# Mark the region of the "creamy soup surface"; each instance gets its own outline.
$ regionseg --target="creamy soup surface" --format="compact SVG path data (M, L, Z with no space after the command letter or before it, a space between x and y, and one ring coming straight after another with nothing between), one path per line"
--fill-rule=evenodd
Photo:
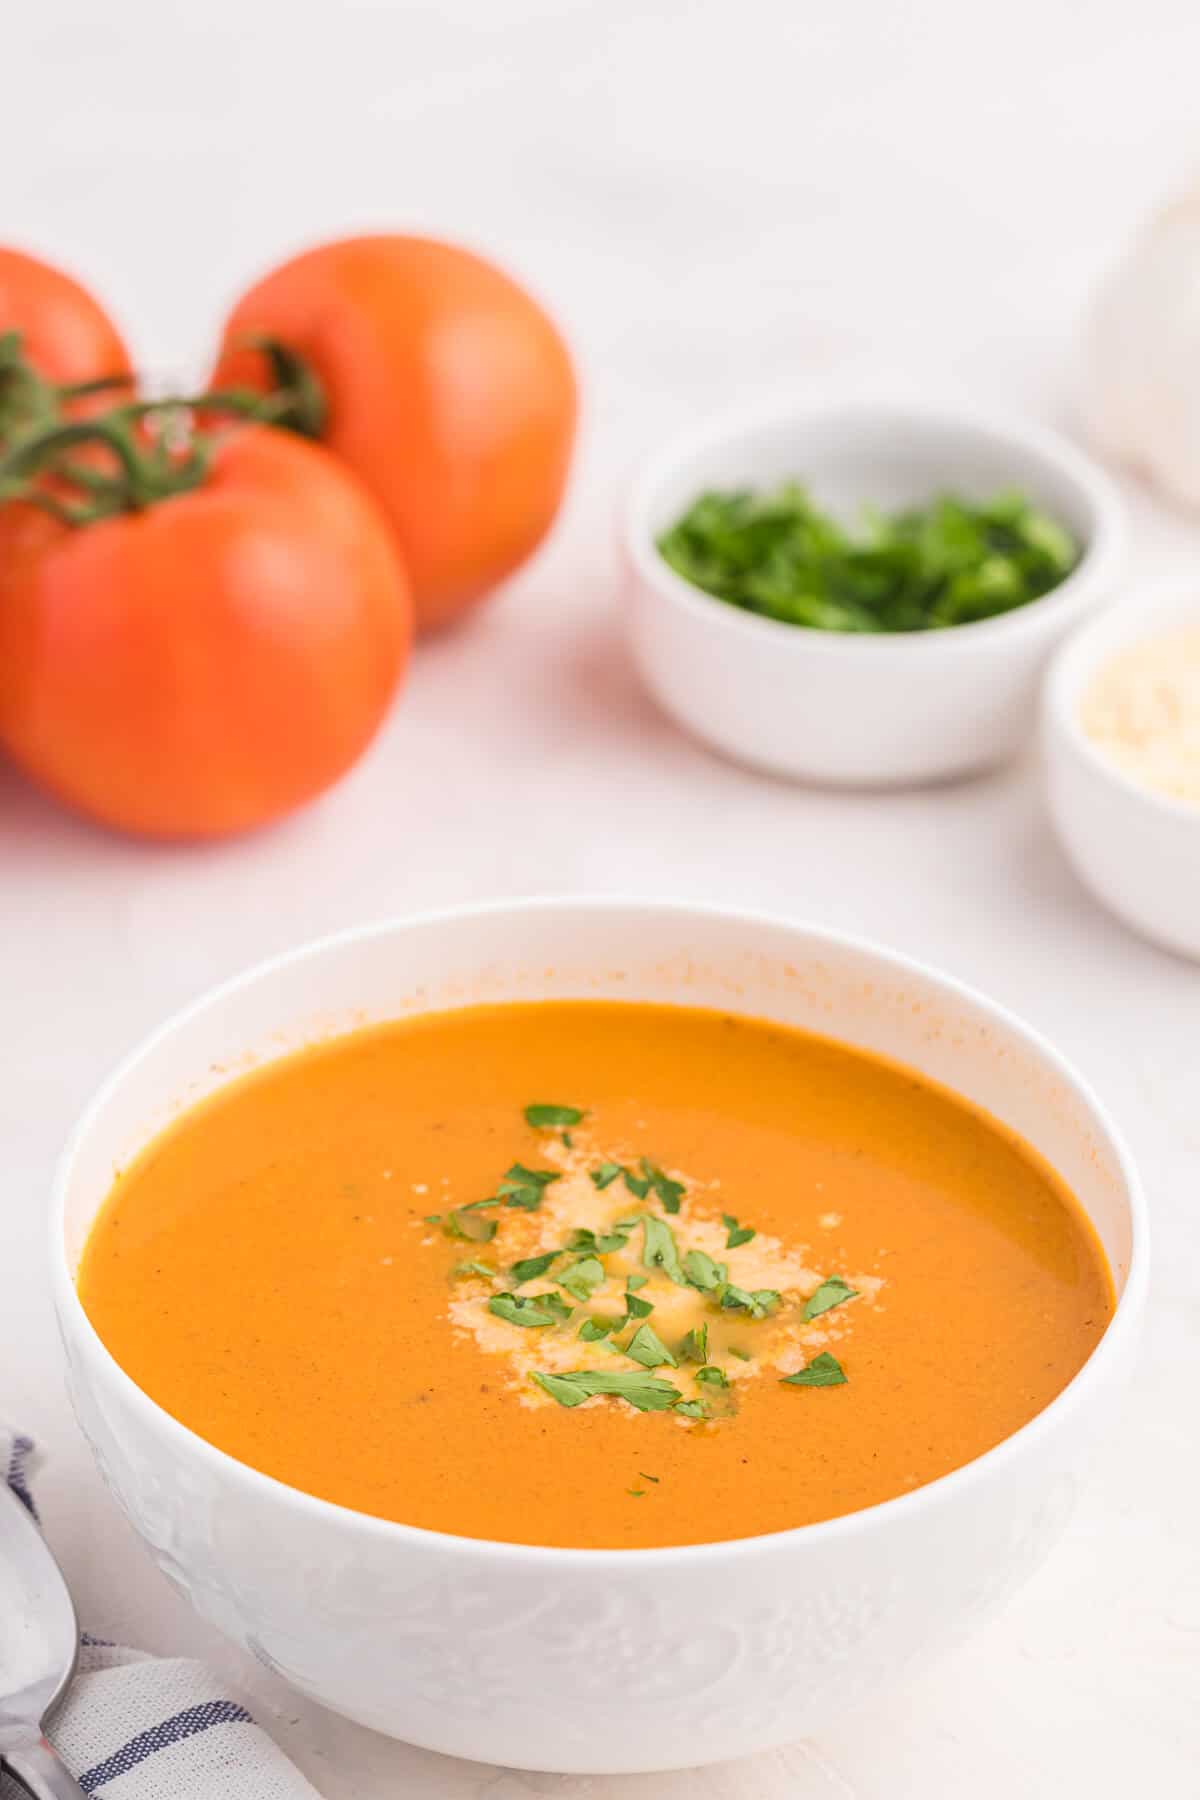
M810 1035L705 1010L594 1002L551 1002L436 1014L335 1038L234 1081L172 1125L120 1174L85 1246L79 1295L103 1342L134 1380L177 1419L245 1463L322 1498L403 1523L489 1539L591 1548L676 1545L765 1533L846 1513L909 1491L991 1448L1048 1404L1084 1363L1113 1313L1113 1288L1100 1246L1072 1196L1031 1150L994 1122L905 1069Z

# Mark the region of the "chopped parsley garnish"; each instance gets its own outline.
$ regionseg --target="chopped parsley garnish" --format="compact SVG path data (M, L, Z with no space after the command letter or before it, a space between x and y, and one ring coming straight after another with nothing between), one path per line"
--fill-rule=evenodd
M655 1485L659 1484L661 1478L643 1471L637 1471L640 1478L650 1482Z
M683 1259L683 1270L685 1281L702 1292L713 1293L728 1279L726 1266L715 1261L703 1251L690 1250Z
M625 1356L649 1369L663 1365L677 1367L677 1360L659 1338L650 1324L643 1322L626 1345L623 1352Z
M672 1180L658 1167L643 1156L640 1163L642 1176L661 1203L665 1212L672 1215L679 1214L681 1201L686 1190L683 1184Z
M589 1251L608 1254L624 1248L637 1220L617 1220L608 1232L598 1234L590 1228L575 1228L568 1239L567 1248L576 1251Z
M485 1218L477 1209L479 1202L469 1206L456 1209L445 1216L442 1227L444 1234L452 1238L482 1243L490 1242L496 1235L497 1225L495 1220Z
M602 1226L573 1228L562 1246L513 1260L506 1274L470 1253L452 1267L452 1278L481 1278L491 1291L477 1294L489 1313L523 1329L546 1329L569 1323L582 1343L600 1345L604 1362L624 1358L639 1367L533 1372L530 1379L561 1406L571 1409L598 1395L625 1400L640 1412L674 1411L688 1421L718 1421L737 1411L736 1383L713 1361L708 1322L691 1327L672 1350L649 1322L655 1304L640 1293L656 1270L678 1287L692 1288L716 1311L762 1321L780 1308L783 1296L774 1289L747 1290L730 1281L728 1265L700 1249L684 1249L668 1219L680 1213L688 1189L643 1155L634 1168L609 1158L587 1172L598 1194L620 1182L641 1202L651 1195L662 1212L638 1208ZM497 1236L500 1208L531 1212L540 1208L546 1188L564 1178L560 1169L531 1167L519 1161L509 1166L494 1195L425 1217L449 1237L483 1245ZM590 1313L586 1308L617 1272L603 1259L629 1250L635 1227L642 1227L642 1273L625 1274L623 1315ZM588 1116L581 1108L537 1103L523 1109L527 1123L536 1129L555 1128L570 1150L570 1128ZM848 1380L838 1360L823 1352L802 1369L781 1379L785 1385L819 1387L841 1385ZM827 1276L802 1307L806 1322L858 1296L842 1275ZM757 1231L724 1212L725 1248L732 1251L756 1239ZM655 1372L689 1365L697 1387L688 1395ZM516 1289L548 1278L554 1285L549 1291L524 1295ZM753 1351L729 1344L727 1355L753 1363ZM660 1478L639 1472L642 1480L656 1484ZM637 1498L646 1495L641 1487L626 1490Z
M570 1132L564 1130L561 1134L561 1141L564 1147L570 1150L573 1148L573 1139Z
M811 1387L823 1387L845 1384L848 1379L837 1359L827 1352L821 1352L806 1367L782 1379L781 1384Z
M556 1277L556 1282L578 1301L586 1302L605 1279L605 1271L602 1263L595 1256L582 1256Z
M580 1124L586 1115L585 1111L571 1106L545 1103L533 1103L524 1108L524 1116L527 1123L533 1128L546 1128L569 1127Z
M687 1285L688 1279L681 1264L677 1245L671 1228L662 1220L652 1215L647 1215L642 1219L644 1237L642 1262L649 1269L661 1269L668 1278L678 1285Z
M508 1170L498 1189L499 1195L505 1195L514 1189L532 1185L540 1188L562 1179L560 1172L551 1170L533 1170L517 1161Z
M631 1274L626 1281L625 1301L626 1309L625 1318L621 1321L622 1325L629 1323L633 1318L645 1318L653 1312L653 1303L641 1298L636 1291L646 1285L647 1277L641 1275Z
M631 1497L646 1497L646 1489L630 1488L625 1491Z
M1081 550L1069 530L1018 492L1000 493L982 502L947 493L899 511L869 510L858 529L851 529L815 504L794 480L757 493L747 489L704 492L657 542L661 556L681 577L722 601L792 626L851 633L911 632L957 626L1001 614L1030 603L1060 584L1077 564Z
M680 1399L679 1390L670 1382L643 1371L579 1370L564 1374L534 1372L530 1378L561 1405L572 1408L597 1394L625 1399L639 1411L656 1412L669 1410Z
M540 1207L545 1187L561 1179L561 1172L530 1169L518 1162L511 1166L498 1186L497 1198L503 1198L506 1207L530 1211Z
M777 1310L781 1303L781 1296L779 1292L767 1289L750 1291L744 1290L731 1283L726 1283L720 1291L719 1303L723 1310L746 1311L752 1319L762 1319Z
M571 1309L556 1294L548 1293L525 1298L508 1292L492 1296L488 1301L488 1311L517 1326L536 1328L545 1327L561 1322L570 1316Z
M859 1291L852 1288L842 1277L834 1275L826 1278L808 1299L803 1310L802 1319L809 1321L857 1296Z
M714 1365L707 1365L697 1370L695 1377L696 1381L700 1383L722 1388L729 1387L728 1379L722 1370Z
M551 1251L543 1254L519 1260L511 1265L511 1273L518 1285L543 1275L561 1252Z

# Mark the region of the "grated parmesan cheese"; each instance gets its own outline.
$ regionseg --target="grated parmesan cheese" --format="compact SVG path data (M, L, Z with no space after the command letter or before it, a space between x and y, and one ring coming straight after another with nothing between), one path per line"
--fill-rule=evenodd
M1154 636L1117 652L1102 668L1085 692L1079 715L1083 731L1104 755L1143 787L1200 808L1200 624Z
M670 1168L666 1173L687 1187L679 1215L667 1221L682 1243L726 1264L735 1283L747 1289L772 1288L784 1294L784 1310L746 1330L744 1320L714 1317L704 1295L643 1266L641 1229L632 1234L627 1248L605 1254L606 1280L592 1295L595 1312L612 1317L623 1313L627 1274L642 1274L641 1297L652 1302L654 1328L666 1342L677 1342L690 1330L708 1321L714 1330L713 1359L720 1361L733 1385L774 1368L782 1376L802 1368L816 1352L840 1340L855 1318L852 1308L803 1321L797 1302L816 1288L823 1277L800 1248L790 1249L760 1230L748 1244L728 1248L726 1227L702 1210L703 1199L719 1184L699 1182L684 1172ZM610 1339L584 1341L576 1334L530 1330L498 1317L488 1310L489 1284L468 1277L455 1285L447 1310L456 1330L472 1335L481 1350L507 1360L509 1384L524 1406L553 1405L529 1381L534 1370L562 1373L583 1368L613 1368L615 1350ZM548 1141L541 1155L560 1169L563 1177L547 1189L539 1209L506 1221L509 1261L516 1247L523 1257L562 1247L576 1226L603 1233L638 1206L619 1183L598 1191L588 1173L599 1153L583 1132L570 1150ZM863 1305L873 1305L884 1284L879 1276L851 1271L848 1276ZM753 1350L748 1360L725 1360L725 1340L731 1335ZM516 1286L513 1292L531 1296L553 1282L545 1275ZM612 1153L634 1158L620 1147Z

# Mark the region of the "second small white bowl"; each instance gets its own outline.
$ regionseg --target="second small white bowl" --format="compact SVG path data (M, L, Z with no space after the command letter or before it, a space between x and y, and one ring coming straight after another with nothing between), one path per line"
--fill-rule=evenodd
M1122 649L1187 624L1200 628L1200 585L1160 587L1138 595L1079 632L1054 658L1044 694L1044 731L1050 810L1059 838L1082 880L1126 925L1167 949L1200 959L1200 809L1140 785L1087 737L1080 720L1080 707L1088 686L1110 658Z
M1048 432L950 410L855 400L744 417L684 435L649 463L635 484L624 523L633 654L648 686L677 722L733 758L794 778L832 784L873 786L921 783L979 771L1014 754L1031 737L1039 675L1053 647L1110 589L1124 534L1120 499L1106 476L1072 446ZM979 501L1004 490L1019 490L1069 528L1084 547L1077 569L1053 592L1007 615L939 631L875 635L823 632L756 616L714 598L679 576L657 551L657 538L708 488L767 487L790 477L802 481L820 504L847 518L869 503L887 509L920 503L948 490Z

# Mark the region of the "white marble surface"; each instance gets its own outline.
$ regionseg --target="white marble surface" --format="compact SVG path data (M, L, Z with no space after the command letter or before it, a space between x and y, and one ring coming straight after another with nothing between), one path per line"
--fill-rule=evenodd
M5 11L0 234L73 261L111 296L151 370L193 373L224 301L251 271L299 239L391 220L460 235L507 256L570 321L588 380L587 440L568 514L551 548L467 631L423 650L395 716L363 766L325 804L247 843L189 853L147 849L89 832L0 775L0 1144L0 1407L44 1441L48 1527L92 1628L167 1650L200 1646L222 1663L330 1800L415 1796L613 1800L989 1800L1195 1790L1200 1759L1200 1466L1195 1395L1200 1319L1200 970L1148 949L1095 909L1050 839L1033 761L971 785L883 798L796 790L715 762L661 720L633 683L613 611L612 502L629 463L666 429L732 400L874 376L1062 417L1079 301L1140 210L1193 172L1200 15L1186 0L1009 0L1006 6L777 0L341 0L337 6L216 0L197 6L45 0ZM254 958L344 923L468 897L585 889L702 895L847 925L944 965L1024 1013L1077 1060L1114 1108L1145 1168L1158 1234L1148 1347L1104 1469L1066 1544L1001 1620L951 1662L869 1714L777 1756L677 1777L563 1780L454 1764L371 1737L301 1704L209 1637L147 1563L101 1489L66 1405L43 1265L43 1206L50 1166L75 1111L112 1060L169 1009ZM1200 534L1134 494L1138 569L1199 566Z

